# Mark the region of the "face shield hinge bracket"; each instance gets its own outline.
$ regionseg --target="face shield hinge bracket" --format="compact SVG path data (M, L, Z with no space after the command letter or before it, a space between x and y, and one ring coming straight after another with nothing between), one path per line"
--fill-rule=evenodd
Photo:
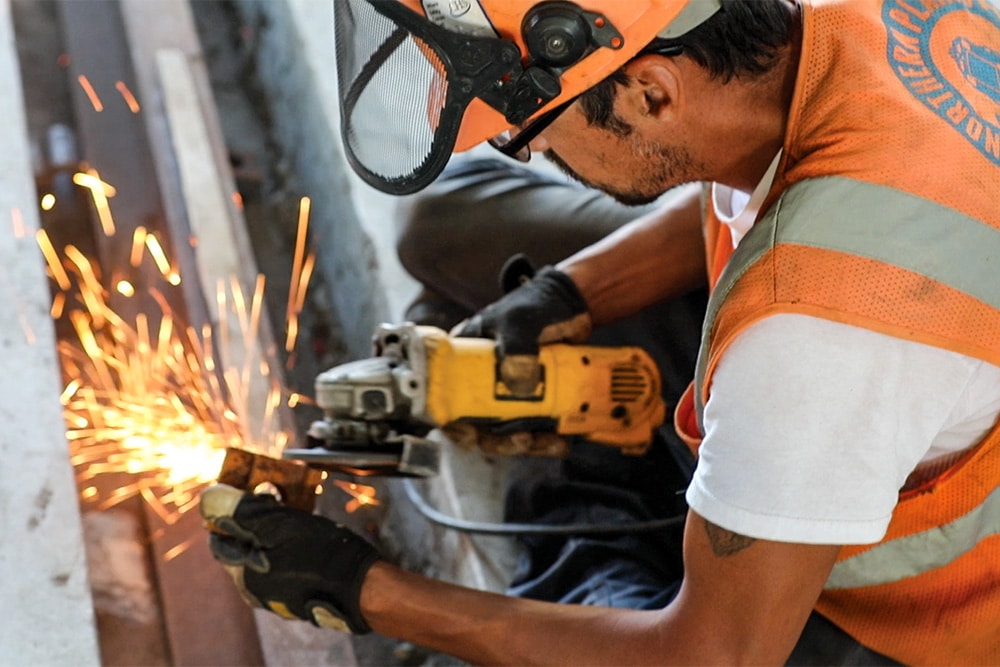
M598 46L615 50L619 50L624 46L625 41L622 35L608 19L601 14L592 12L582 11L583 16L587 19L591 29L591 35L593 40Z
M519 66L503 80L495 83L489 88L479 92L478 97L494 109L504 115L506 121L513 125L519 125L524 122L550 101L556 98L561 92L561 86L558 75L553 74L550 70L538 67L529 67L526 71Z
M624 44L624 37L604 15L583 10L573 3L556 0L537 4L524 18L522 31L528 51L528 63L524 69L479 97L505 115L506 121L519 126L562 93L561 75L599 48L621 49Z
M448 53L458 87L465 95L474 95L491 82L498 79L515 75L521 70L518 48L512 43L495 40L488 40L464 38L454 40Z

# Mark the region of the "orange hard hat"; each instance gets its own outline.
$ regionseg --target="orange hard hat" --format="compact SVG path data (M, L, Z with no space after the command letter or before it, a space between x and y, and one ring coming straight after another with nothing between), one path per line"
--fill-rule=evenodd
M440 173L452 152L468 150L572 99L606 78L646 47L655 37L676 37L692 29L719 10L721 0L437 0L335 0L335 17L338 77L341 94L342 132L349 161L361 178L383 191L402 194L422 189Z

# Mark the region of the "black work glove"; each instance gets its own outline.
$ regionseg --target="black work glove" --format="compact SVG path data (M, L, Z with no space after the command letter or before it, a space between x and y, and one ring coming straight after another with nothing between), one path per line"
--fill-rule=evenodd
M496 340L496 351L502 381L515 396L531 396L540 379L538 355L540 345L557 342L583 342L590 336L591 321L586 302L571 278L554 267L547 266L534 273L524 255L518 255L508 261L502 272L501 283L508 292L500 299L457 326L451 333L456 336L491 338Z
M282 506L273 496L249 494L227 485L217 484L206 489L201 495L200 512L211 532L209 545L214 557L225 567L249 605L267 609L287 618L307 620L316 625L359 634L371 631L360 612L360 589L367 571L379 558L377 551L362 538L326 518Z

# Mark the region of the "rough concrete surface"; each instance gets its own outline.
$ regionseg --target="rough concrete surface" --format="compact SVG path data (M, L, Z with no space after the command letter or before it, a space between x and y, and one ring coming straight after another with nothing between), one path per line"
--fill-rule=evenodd
M0 115L4 120L0 141L5 167L0 174L0 214L5 220L0 240L0 292L8 314L0 320L0 362L5 381L0 390L0 411L4 424L0 448L0 599L7 610L0 626L0 663L15 665L99 665L92 601L88 587L81 527L59 400L59 373L44 264L33 237L40 224L32 177L32 160L9 0L3 0L0 6Z

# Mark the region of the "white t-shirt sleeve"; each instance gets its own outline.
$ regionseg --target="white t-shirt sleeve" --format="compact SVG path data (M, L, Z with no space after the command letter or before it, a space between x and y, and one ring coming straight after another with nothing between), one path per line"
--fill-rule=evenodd
M786 314L769 317L749 327L727 349L715 370L704 417L705 436L687 499L690 507L712 523L748 536L779 541L824 544L860 544L877 542L885 533L902 484L953 421L967 387L984 363L958 354L846 325L802 315Z

